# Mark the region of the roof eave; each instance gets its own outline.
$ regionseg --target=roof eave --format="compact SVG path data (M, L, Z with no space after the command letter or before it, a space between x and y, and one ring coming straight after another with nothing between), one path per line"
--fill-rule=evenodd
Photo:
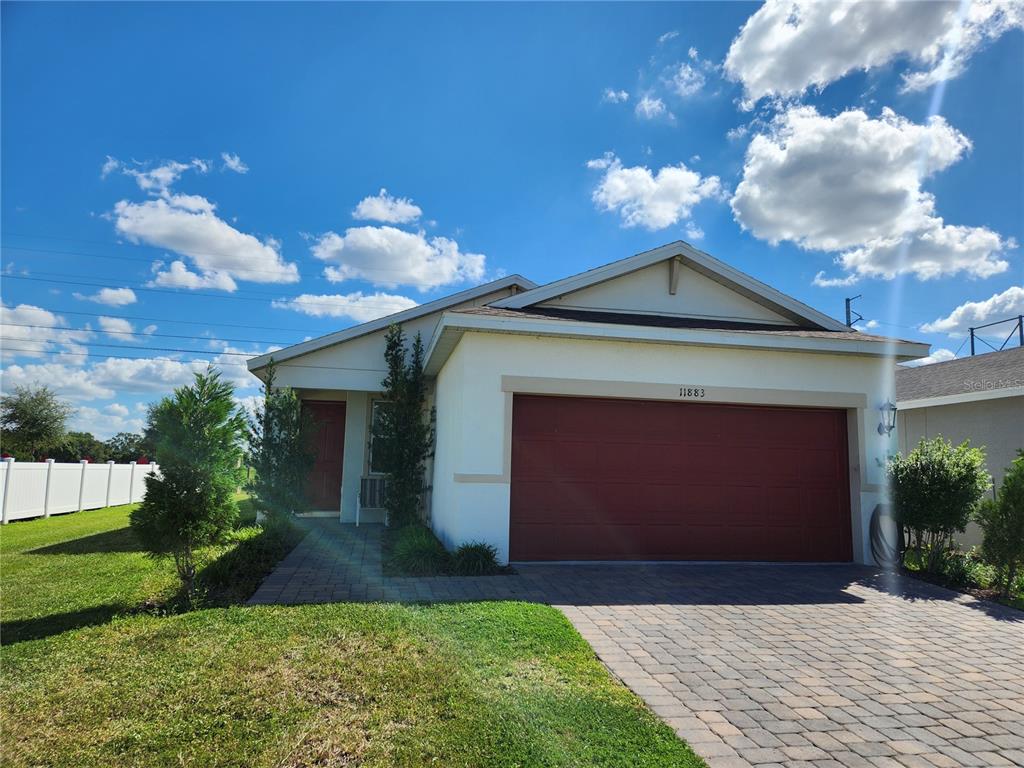
M519 274L513 274L409 309L283 348L279 350L250 358L246 362L249 371L254 374L266 367L270 360L281 362L330 347L383 329L393 323L407 322L492 292L515 286L522 288L526 291L532 290L537 285Z

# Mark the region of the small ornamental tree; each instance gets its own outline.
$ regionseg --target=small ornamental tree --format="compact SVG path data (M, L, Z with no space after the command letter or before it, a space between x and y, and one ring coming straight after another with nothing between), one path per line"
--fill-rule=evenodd
M386 334L385 357L388 373L381 386L387 405L381 409L374 425L374 451L386 473L387 480L384 503L391 517L399 526L414 522L418 517L424 490L424 476L427 459L431 456L433 433L426 410L426 378L423 370L424 350L421 336L417 334L410 350L406 350L406 339L401 326L392 324Z
M956 447L941 437L930 440L923 439L907 457L897 456L890 461L888 472L898 524L905 528L919 556L927 555L926 569L930 572L937 572L954 534L963 531L980 499L990 486L983 449L971 447L968 440Z
M303 410L300 400L292 389L275 387L276 365L272 358L267 367L263 390L263 401L247 419L248 427L249 460L255 474L245 486L269 514L276 515L289 514L307 507L306 483L316 457L312 439L315 427L308 413Z
M59 399L53 391L45 386L15 386L10 393L0 396L0 428L2 432L3 450L21 459L31 460L43 457L44 452L57 450L64 444L66 437L66 422L74 412L74 408Z
M1007 469L995 501L987 500L977 509L976 518L983 531L982 557L998 569L1002 583L1001 590L1003 597L1008 596L1020 571L1024 566L1024 451L1020 453Z
M237 518L238 511L233 496L243 481L244 471L241 466L245 420L234 404L232 385L221 380L219 372L209 369L204 374L196 373L193 385L176 388L174 394L151 407L149 416L156 443L155 457L160 465L159 474L146 475L146 498L131 514L131 525L143 545L154 555L172 555L189 604L193 602L196 570L196 549L220 541Z

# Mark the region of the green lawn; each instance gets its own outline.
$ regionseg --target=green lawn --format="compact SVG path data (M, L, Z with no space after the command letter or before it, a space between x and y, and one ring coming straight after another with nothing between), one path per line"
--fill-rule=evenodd
M514 602L413 606L395 604L209 608L175 615L135 612L139 605L167 600L176 591L170 563L152 561L138 551L127 527L127 507L10 525L0 532L2 566L3 672L0 682L4 766L423 766L700 766L704 764L629 691L613 680L561 613L548 607Z

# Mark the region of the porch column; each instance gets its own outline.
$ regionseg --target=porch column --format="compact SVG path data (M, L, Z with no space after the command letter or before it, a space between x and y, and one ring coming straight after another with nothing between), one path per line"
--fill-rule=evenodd
M362 391L350 391L347 394L342 482L341 512L340 516L341 522L354 522L357 499L364 468L368 438L368 423L369 393Z

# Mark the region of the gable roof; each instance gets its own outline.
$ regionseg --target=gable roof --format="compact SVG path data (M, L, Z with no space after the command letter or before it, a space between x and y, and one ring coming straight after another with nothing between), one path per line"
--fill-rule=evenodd
M896 367L896 403L902 408L917 401L931 401L949 398L950 403L978 399L1024 395L1024 349L1020 347L916 367Z
M302 342L246 360L251 373L264 368L272 357L276 362L280 362L351 340L387 328L390 324L406 322L486 295L493 292L513 287L527 291L536 287L535 283L517 274L513 274L421 305L319 337Z
M844 324L777 290L680 240L591 270L543 285L533 289L492 303L496 308L523 309L568 293L613 279L675 257L680 257L685 265L748 298L792 320L795 324L833 331L850 331Z

